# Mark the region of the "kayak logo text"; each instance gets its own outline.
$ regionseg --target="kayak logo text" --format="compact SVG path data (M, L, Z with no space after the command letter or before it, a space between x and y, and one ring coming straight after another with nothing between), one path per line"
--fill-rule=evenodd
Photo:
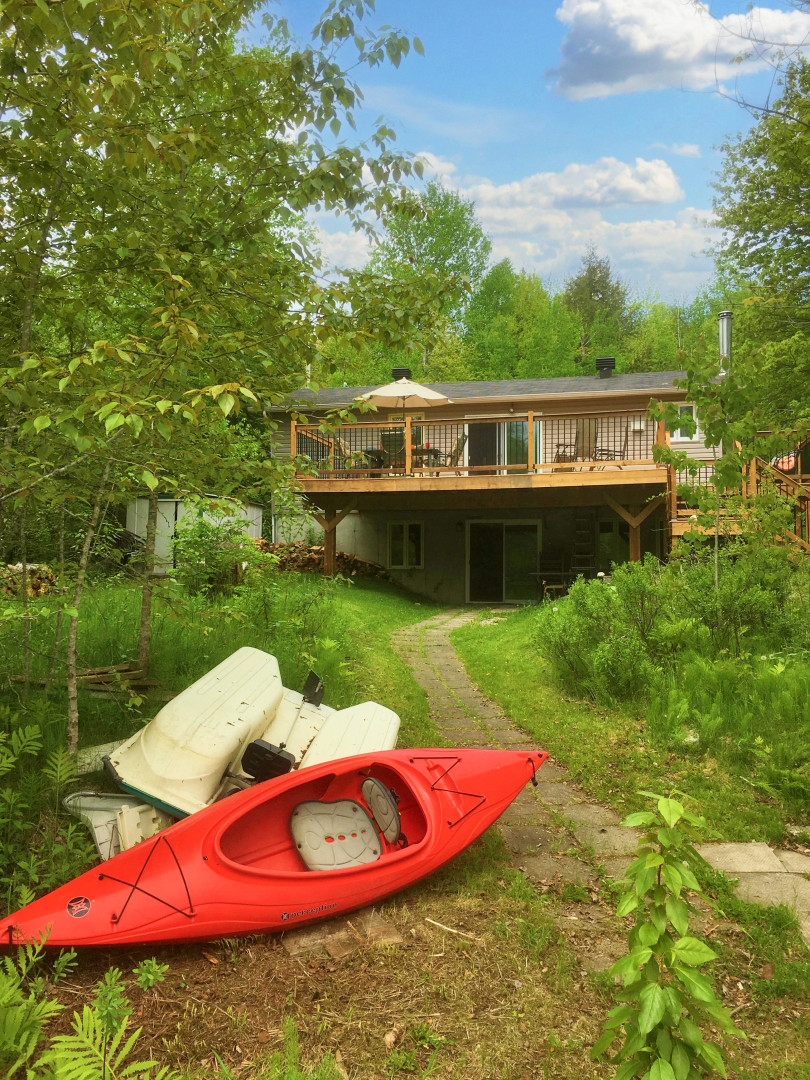
M328 911L337 907L337 902L333 902L326 904L322 904L314 907L292 912L284 912L281 916L282 921L288 921L288 920L304 916L316 914L322 912Z

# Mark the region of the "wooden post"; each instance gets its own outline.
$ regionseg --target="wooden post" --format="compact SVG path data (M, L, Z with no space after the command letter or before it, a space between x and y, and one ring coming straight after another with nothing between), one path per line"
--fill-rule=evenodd
M641 561L641 525L629 525L629 555L630 561L635 562Z
M527 467L529 473L533 473L535 466L534 424L534 412L530 410L527 414L527 421L528 433L527 444L528 448Z
M292 457L297 457L297 421L293 418L290 422L291 427L290 429L291 433L290 440L290 452Z
M405 419L405 475L412 475L412 425L410 416L406 414Z
M324 515L326 522L326 526L324 534L324 577L331 577L335 575L336 553L336 527L337 523L334 519L338 516L335 511L326 510Z

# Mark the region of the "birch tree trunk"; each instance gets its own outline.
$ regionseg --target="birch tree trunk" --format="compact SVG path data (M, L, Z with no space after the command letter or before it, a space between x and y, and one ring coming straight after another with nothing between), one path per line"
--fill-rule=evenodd
M57 665L61 640L63 620L63 610L61 606L57 612L54 642L50 665L44 686L43 695L47 696L54 679ZM65 572L65 508L62 504L60 516L59 539L59 566L58 571L60 582Z
M148 674L150 658L151 616L154 582L156 536L158 512L158 496L156 491L150 491L144 555L144 575L142 587L142 599L138 643L137 668L144 676Z
M22 618L22 626L24 670L23 701L28 702L30 690L31 664L30 631L30 618L28 588L29 575L28 571L27 550L27 502L22 505L20 524L20 550L21 566L20 585L23 617Z
M96 495L80 555L72 600L72 608L75 613L70 616L68 628L66 666L68 710L66 743L68 752L72 755L77 754L79 725L76 659L76 646L79 609L89 561L90 552L98 531L104 499L111 469L111 462L107 462Z

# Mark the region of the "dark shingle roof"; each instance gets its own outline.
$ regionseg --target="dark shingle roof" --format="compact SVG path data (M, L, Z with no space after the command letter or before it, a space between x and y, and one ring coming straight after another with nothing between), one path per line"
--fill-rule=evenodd
M446 395L453 402L580 395L606 392L623 393L636 391L653 393L673 390L675 380L686 378L686 371L677 371L616 374L609 377L589 376L513 380L489 380L422 384ZM306 389L290 396L291 402L298 402L329 408L351 404L358 395L373 390L374 386L323 388L315 392Z

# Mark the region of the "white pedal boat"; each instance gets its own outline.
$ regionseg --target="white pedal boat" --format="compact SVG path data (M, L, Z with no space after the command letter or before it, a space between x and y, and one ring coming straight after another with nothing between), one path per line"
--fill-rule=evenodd
M168 703L145 727L104 758L105 767L122 789L177 818L192 814L238 788L285 771L368 752L394 749L400 724L397 714L376 702L366 702L340 711L329 707L283 687L276 658L260 650L244 646ZM259 739L266 758L273 748L282 750L269 773L248 775L241 766L247 748Z

